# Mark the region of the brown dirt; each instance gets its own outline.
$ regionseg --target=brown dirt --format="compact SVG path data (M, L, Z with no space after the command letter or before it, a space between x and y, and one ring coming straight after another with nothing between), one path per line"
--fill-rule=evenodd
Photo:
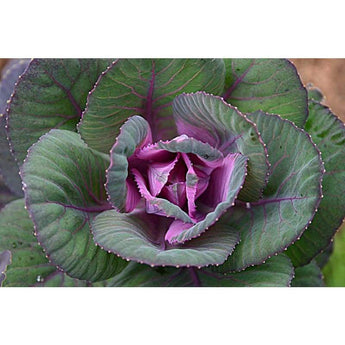
M295 65L305 86L309 83L311 83L320 89L325 96L325 100L323 103L331 108L333 112L345 122L345 59L290 59Z

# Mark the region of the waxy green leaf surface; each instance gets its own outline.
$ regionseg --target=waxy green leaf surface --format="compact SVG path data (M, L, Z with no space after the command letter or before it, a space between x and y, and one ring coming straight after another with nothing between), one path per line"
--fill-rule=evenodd
M264 264L256 267L251 267L242 272L234 273L224 275L207 269L185 268L182 269L166 268L153 269L146 265L142 265L134 263L130 263L122 272L107 283L108 286L140 286L163 287L194 287L198 286L205 287L217 287L221 286L228 287L286 287L290 285L294 272L293 267L287 256L283 255L278 256L270 259Z
M312 261L311 263L302 267L295 268L295 276L291 284L292 287L322 287L324 286L323 277L322 273L319 267L316 263L317 262Z
M345 126L328 108L314 101L310 101L309 106L309 117L305 127L322 154L322 158L324 162L326 171L324 175L322 183L323 189L323 198L316 214L311 224L304 233L300 240L288 249L288 254L292 260L295 266L304 265L308 263L313 257L326 248L329 244L336 231L341 225L345 215Z
M7 267L6 278L3 283L3 286L33 286L37 281L37 276L43 279L51 273L56 271L56 267L49 262L33 234L34 228L27 211L24 207L24 200L20 199L9 203L0 213L0 252L9 251L11 255L11 264Z
M43 135L51 129L58 128L75 131L82 112L85 107L87 94L93 87L99 76L112 61L108 59L33 59L18 83L10 102L8 114L8 134L13 152L20 165L27 154L27 149Z
M114 210L110 210L104 212L95 218L92 225L92 230L95 241L106 250L121 256L123 258L152 265L183 266L204 266L212 264L222 264L239 241L238 233L228 226L219 222L199 237L176 246L168 246L164 241L164 236L167 229L166 224L160 224L160 216L145 216L138 213L125 214L117 212Z
M80 279L91 281L103 280L111 277L121 270L126 265L122 260L96 246L90 233L90 223L97 214L110 207L106 200L104 185L105 181L105 170L109 163L108 157L88 148L77 133L63 130L52 130L41 138L38 143L31 147L27 158L21 170L26 202L30 214L34 222L38 240L42 245L50 259L58 266L71 276Z
M235 270L240 270L251 265L258 265L271 256L281 252L299 238L313 217L321 199L321 181L324 169L319 152L308 135L288 121L282 119L275 115L270 115L260 112L256 112L248 117L257 124L257 126L267 147L271 166L270 177L262 199L252 203L238 203L236 207L230 210L229 225L241 232L241 241L231 256L224 265L224 271Z
M148 121L151 127L154 141L161 139L170 139L176 136L176 128L172 116L171 104L175 96L183 92L194 92L200 90L216 94L222 92L224 85L225 70L223 61L219 59L118 59L106 72L99 81L89 97L86 110L78 127L82 137L90 147L103 152L109 152L119 132L121 125L130 117L134 115L141 115Z
M139 116L133 116L121 127L121 131L110 153L110 158L111 160L109 168L107 170L107 176L106 189L111 203L120 211L126 211L126 200L128 191L128 187L126 184L126 180L128 176L128 158L133 155L136 150L150 143L152 139L150 127L146 120Z
M237 109L226 103L219 97L213 96L200 92L195 94L181 95L176 98L173 103L173 115L180 135L185 134L198 140L205 142L218 149L225 154L231 152L239 152L248 158L248 175L245 181L244 187L240 194L240 200L255 201L260 197L265 186L269 167L264 144L254 124L243 116Z
M0 172L6 184L15 194L20 196L23 194L22 189L21 180L19 176L19 168L12 154L11 154L6 131L6 116L7 102L10 98L19 76L23 73L29 62L29 60L25 60L14 60L8 63L2 71L1 75L0 90Z
M294 122L297 126L302 127L305 123L308 114L307 93L297 73L296 69L292 63L285 59L224 59L226 70L225 88L223 94L224 100L233 105L238 107L241 112L248 113L260 110L265 112L277 114L284 118Z

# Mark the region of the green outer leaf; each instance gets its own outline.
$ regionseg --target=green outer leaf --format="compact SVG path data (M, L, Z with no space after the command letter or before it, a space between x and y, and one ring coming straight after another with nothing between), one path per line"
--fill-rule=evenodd
M111 150L110 155L110 165L107 171L107 175L106 190L109 196L109 200L119 211L125 211L127 191L126 180L128 176L128 158L134 154L135 150L143 145L148 144L148 138L151 142L151 132L150 127L146 120L139 116L133 116L124 123L114 145Z
M107 286L126 286L171 287L191 287L195 286L210 287L285 287L290 285L294 270L292 265L288 257L284 255L280 255L270 259L265 264L255 267L251 267L242 272L234 273L225 275L213 272L208 269L182 268L183 269L165 268L153 269L146 265L142 265L131 262L122 272L107 283Z
M95 218L92 224L92 232L96 243L106 250L113 252L125 259L153 265L182 266L206 266L212 264L222 264L238 242L238 233L226 225L219 222L200 237L187 242L181 245L165 248L164 243L155 243L152 237L152 233L157 236L161 232L164 238L164 230L160 226L152 230L152 225L140 219L140 215L133 213L127 214L119 213L114 210L110 210L102 213Z
M18 195L20 195L24 192L22 192L21 180L19 174L19 168L15 160L10 151L10 148L8 143L6 134L5 125L6 121L4 116L0 113L0 173L9 189L14 192Z
M92 286L91 284L86 281L81 280L72 278L70 277L66 274L60 271L57 270L52 273L46 277L42 279L33 286L38 287L85 287Z
M105 170L108 163L107 157L87 147L78 134L70 131L60 130L52 130L40 138L39 142L31 147L21 170L26 202L31 217L34 222L38 240L51 260L66 273L75 278L91 281L103 280L111 277L123 269L125 263L111 254L106 253L94 244L90 232L89 225L95 215L106 209L109 209L109 205L105 200L106 196L104 188L105 176Z
M295 271L295 276L291 284L292 287L323 287L324 285L322 273L319 267L316 263L317 262L312 261L312 262L305 266L296 268Z
M325 249L329 244L336 231L342 223L345 215L345 143L345 125L325 106L310 100L309 107L309 117L305 128L311 136L316 145L322 153L322 158L324 162L326 171L324 175L322 184L324 196L318 208L318 211L309 227L304 233L300 240L290 247L287 252L295 266L300 266L308 263L320 252Z
M180 134L186 134L199 140L210 144L225 153L234 152L239 152L248 157L248 174L243 188L238 199L248 201L254 201L259 199L267 182L267 177L269 166L267 158L267 153L261 138L254 124L241 114L237 109L226 103L219 97L207 94L204 92L199 92L194 94L183 94L175 98L173 105L173 114Z
M294 275L294 269L288 257L283 254L279 255L271 258L261 265L254 267L250 267L241 272L226 274L216 274L207 276L200 274L200 278L203 286L217 286L240 287L289 287Z
M282 117L294 122L298 127L303 127L308 115L307 93L294 66L289 60L283 59L225 59L226 75L225 88L223 96L226 101L233 105L237 106L242 112L247 113L259 110L270 113L278 114Z
M3 252L0 252L0 286L2 286L3 282L6 278L6 274L7 268L11 263L12 258L11 253L11 252L7 250Z
M74 131L77 123L85 106L87 94L91 90L100 75L112 61L108 59L33 59L18 82L9 105L8 116L8 134L13 154L20 165L26 156L28 148L38 140L40 136L53 128L67 129Z
M19 169L15 160L10 151L9 144L7 140L7 135L5 127L6 123L5 115L7 107L7 102L10 98L19 75L23 73L29 61L30 60L17 59L19 60L13 60L6 64L5 68L2 71L2 77L0 85L0 173L3 177L6 184L12 192L19 196L23 195L21 180L19 176Z
M323 267L322 271L324 275L325 285L329 287L345 287L345 224L339 230L335 236L334 241L334 248L329 260L327 264Z
M14 200L18 197L11 192L8 187L4 184L2 176L0 174L0 209L2 209L5 205L6 204L13 200Z
M241 232L241 241L232 255L223 266L224 271L240 270L249 266L259 264L273 255L281 252L299 238L314 216L322 196L321 181L324 169L319 152L307 134L290 122L275 115L269 115L261 112L257 112L249 116L256 123L268 150L271 166L271 175L262 200L249 204L238 205L230 210L229 225Z
M190 276L187 270L183 269L169 268L152 268L148 265L135 263L131 261L123 271L113 278L106 282L106 287L175 287L190 286L191 283Z
M89 146L103 152L109 152L114 142L114 138L118 135L121 124L128 118L134 115L141 115L150 123L154 141L161 139L168 139L176 136L175 125L171 118L172 110L170 106L175 96L183 92L191 92L202 90L216 94L221 92L224 86L225 69L223 61L219 59L122 59L115 61L112 65L97 83L88 99L87 107L78 126L80 133Z
M8 267L4 286L31 286L35 284L38 276L45 277L56 270L56 267L49 263L37 241L33 234L33 224L28 215L28 213L25 209L24 199L19 199L8 204L0 213L0 252L10 250L12 257L11 263Z
M330 244L328 245L326 249L322 251L313 259L321 269L326 265L329 260L331 255L333 251L333 239L332 239Z

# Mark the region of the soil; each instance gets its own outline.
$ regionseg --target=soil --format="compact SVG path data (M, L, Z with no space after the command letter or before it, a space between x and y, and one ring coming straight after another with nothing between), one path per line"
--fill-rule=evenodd
M320 89L326 98L323 103L331 108L333 112L345 122L345 59L290 59L295 65L304 85L311 83Z

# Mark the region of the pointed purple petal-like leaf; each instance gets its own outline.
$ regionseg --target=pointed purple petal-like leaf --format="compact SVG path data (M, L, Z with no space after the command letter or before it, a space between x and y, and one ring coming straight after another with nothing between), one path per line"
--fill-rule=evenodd
M193 220L189 217L187 213L182 210L179 206L175 205L167 200L161 198L155 197L150 193L146 185L143 177L138 170L132 168L132 173L134 176L138 186L141 195L146 201L146 209L148 213L153 214L159 215L167 217L172 217L176 219L179 219L185 222L193 223Z
M171 243L173 238L178 236L179 235L184 231L191 228L194 225L191 223L186 223L180 220L176 220L172 222L165 236L165 240Z
M196 207L195 202L197 190L198 182L198 176L197 176L192 164L187 154L183 153L182 155L183 159L186 164L188 171L187 169L186 178L186 193L188 208L188 213L191 218L194 219L196 215Z
M199 236L215 223L216 223L226 210L232 206L233 206L238 194L242 187L244 182L247 170L247 158L242 155L237 153L232 156L234 166L230 177L229 182L226 187L227 189L226 199L218 203L217 206L209 211L204 219L198 222L190 228L181 232L180 234L171 238L169 242L172 244L183 243L189 240Z
M179 158L179 155L176 155L175 159L172 161L167 163L155 162L154 162L149 165L147 175L148 173L148 179L150 187L151 194L156 197L161 191L164 186L167 182L171 171L173 169Z
M186 186L185 182L176 182L164 187L162 190L161 195L163 198L167 199L173 203L173 204L177 205L182 208L185 205L186 201Z

